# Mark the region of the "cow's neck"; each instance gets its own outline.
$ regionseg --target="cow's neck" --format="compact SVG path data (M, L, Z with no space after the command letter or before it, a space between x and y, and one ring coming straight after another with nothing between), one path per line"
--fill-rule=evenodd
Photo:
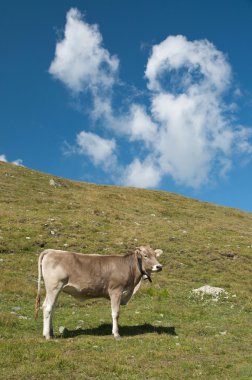
M146 279L146 278L150 281L148 282L152 282L150 275L143 269L142 264L142 259L139 257L137 257L138 269L141 274L141 278Z

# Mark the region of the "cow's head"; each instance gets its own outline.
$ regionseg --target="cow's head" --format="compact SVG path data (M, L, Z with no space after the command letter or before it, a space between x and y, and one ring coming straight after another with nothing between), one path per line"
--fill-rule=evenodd
M147 246L141 246L136 248L135 252L137 256L138 260L139 268L143 276L143 278L148 278L151 282L150 275L153 272L158 272L162 270L162 265L157 261L157 257L158 257L164 252L160 249L153 250L151 247Z

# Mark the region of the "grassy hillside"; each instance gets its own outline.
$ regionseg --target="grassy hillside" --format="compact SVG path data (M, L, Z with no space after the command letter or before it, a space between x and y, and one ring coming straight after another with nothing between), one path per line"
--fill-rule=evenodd
M252 379L252 300L251 264L252 250L252 215L238 210L220 207L165 192L92 185L65 180L9 164L0 163L0 375L1 379L149 379ZM122 340L116 343L111 334L110 304L105 300L92 300L82 303L62 293L58 300L54 321L56 336L55 341L45 342L42 337L42 311L37 322L33 318L34 302L36 294L37 260L39 253L46 248L67 249L85 253L124 254L132 247L146 244L163 249L164 253L160 260L165 266L163 272L153 275L153 284L144 283L139 292L126 307L121 308L120 321ZM215 301L208 297L202 300L192 295L192 290L206 284L224 288L229 294ZM68 330L64 337L58 332L60 326L65 326Z

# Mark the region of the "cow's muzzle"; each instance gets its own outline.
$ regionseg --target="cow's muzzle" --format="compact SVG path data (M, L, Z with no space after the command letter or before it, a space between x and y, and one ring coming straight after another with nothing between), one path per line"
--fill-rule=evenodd
M152 269L152 272L158 272L162 271L162 265L160 264L156 265L154 265Z

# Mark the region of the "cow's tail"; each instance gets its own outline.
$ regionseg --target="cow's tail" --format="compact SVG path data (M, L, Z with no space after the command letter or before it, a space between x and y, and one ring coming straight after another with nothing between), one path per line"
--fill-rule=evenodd
M40 255L38 261L38 283L37 294L35 304L35 311L34 318L37 319L40 308L41 297L40 292L41 294L41 288L42 270L42 261L44 256L47 252L48 251L43 251Z

